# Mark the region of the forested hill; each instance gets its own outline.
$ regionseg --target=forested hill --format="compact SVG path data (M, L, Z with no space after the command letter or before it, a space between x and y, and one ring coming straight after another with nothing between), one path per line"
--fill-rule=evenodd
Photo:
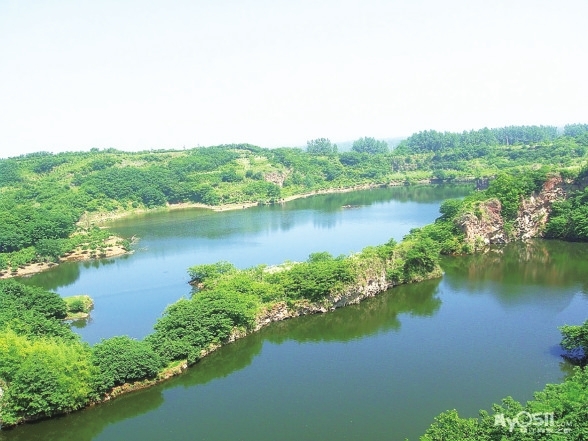
M325 138L308 141L306 150L292 148L264 149L246 144L230 145L175 151L152 151L129 153L113 149L53 154L44 152L0 160L0 273L33 262L52 260L81 245L95 247L104 237L104 233L90 227L89 223L77 223L85 214L161 206L183 202L213 205L253 202L272 203L288 196L332 188L340 188L366 184L411 183L426 179L456 180L495 175L500 170L509 169L578 167L585 158L588 144L588 125L567 125L561 135L554 127L528 126L486 129L458 134L429 131L412 135L391 152L386 142L367 137L354 141L350 152L337 152L337 147Z

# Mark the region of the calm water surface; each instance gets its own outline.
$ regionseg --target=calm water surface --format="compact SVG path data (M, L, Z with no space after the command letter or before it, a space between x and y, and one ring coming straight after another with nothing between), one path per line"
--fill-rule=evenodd
M109 260L63 264L53 270L25 279L26 283L36 284L55 291L62 295L89 294L96 302L90 323L78 330L86 341L94 343L103 338L120 335L142 338L151 332L153 325L166 306L191 292L188 282L187 268L193 265L227 260L241 268L262 264L279 264L286 260L303 261L313 252L328 251L335 255L359 251L366 246L384 243L392 237L399 240L413 228L430 223L438 216L438 207L444 199L463 196L470 191L471 186L439 187L424 186L420 187L403 187L318 196L296 200L286 204L223 212L199 209L152 213L125 219L111 224L112 231L124 237L140 237L133 255ZM348 204L353 208L342 208Z
M558 325L582 323L588 314L588 247L584 244L538 241L527 244L514 244L483 255L443 259L444 278L396 288L376 298L328 314L311 316L274 324L260 332L220 349L179 377L162 384L68 416L0 433L1 441L64 440L397 440L417 440L439 412L456 407L462 416L472 416L508 395L524 402L548 382L561 381L570 368L560 358ZM382 196L382 200L368 202L362 208L342 210L340 200L321 210L313 206L320 198L296 201L300 205L225 213L176 213L144 217L116 224L117 231L138 233L142 238L136 254L108 265L80 267L73 285L83 282L104 294L97 298L97 315L100 305L127 300L152 302L159 290L180 289L170 301L190 291L184 286L186 265L225 258L243 267L263 262L278 263L285 259L300 260L313 251L325 248L336 255L403 235L411 228L434 219L438 201L398 201ZM123 275L131 270L130 277L143 287L152 287L153 295L127 289ZM120 329L134 329L135 313L121 314ZM229 256L215 250L214 237L228 240L219 246L232 250ZM246 233L236 227L248 213L253 216ZM80 331L88 339L98 338L87 330L103 326L95 322ZM148 268L135 280L133 261ZM290 254L274 242L288 237ZM54 283L60 293L70 289L64 282ZM321 233L329 235L334 243L322 243ZM288 217L295 220L286 228L282 222ZM178 285L167 273L184 279ZM301 237L288 236L299 229ZM340 227L343 235L331 235ZM378 228L395 230L378 233Z

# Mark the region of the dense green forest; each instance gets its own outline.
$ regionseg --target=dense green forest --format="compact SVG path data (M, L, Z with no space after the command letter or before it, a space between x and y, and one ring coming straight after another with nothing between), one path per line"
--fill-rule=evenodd
M306 150L291 148L265 149L245 144L220 146L177 151L122 152L113 149L53 154L43 152L0 160L0 267L0 271L13 271L27 263L55 261L78 246L96 251L105 238L104 232L92 227L91 219L95 213L160 207L177 203L200 203L210 205L277 202L289 196L322 190L345 188L365 184L379 185L412 183L423 180L451 181L495 176L499 171L512 170L570 168L577 171L580 161L585 160L588 143L588 124L567 125L561 134L555 127L521 126L456 133L428 131L414 134L390 152L385 142L368 137L356 139L350 152L337 153L337 148L327 137L308 141ZM561 237L561 231L552 231L553 237ZM560 210L573 209L563 205Z

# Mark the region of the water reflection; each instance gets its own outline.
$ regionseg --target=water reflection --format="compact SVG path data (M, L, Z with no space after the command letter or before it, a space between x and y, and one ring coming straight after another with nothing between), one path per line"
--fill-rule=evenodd
M74 262L65 262L50 270L38 274L34 274L30 276L18 278L19 281L27 285L40 286L48 290L55 291L60 288L65 287L74 283L79 279L81 272L81 268L88 269L98 269L115 264L117 260L122 261L130 258L132 256L127 254L115 258L99 259L95 259L86 261Z
M432 222L438 215L438 207L444 197L463 196L467 191L467 186L386 188L337 194L318 195L281 204L234 211L218 212L201 209L153 212L113 222L110 230L124 237L138 236L140 240L134 247L134 255L103 262L89 262L65 264L30 278L26 282L56 291L63 296L89 294L97 306L92 314L93 322L85 327L76 329L85 341L92 343L111 336L124 334L140 339L152 331L152 326L166 306L189 292L186 269L190 266L228 260L240 269L261 264L275 265L287 260L298 261L305 260L312 252L327 251L334 255L356 252L367 246L386 242L392 237L398 241L413 228ZM347 204L358 208L344 209ZM132 311L132 320L129 314L124 311ZM411 201L412 194L417 201Z
M363 207L394 201L401 203L432 203L449 198L463 197L471 189L471 185L445 185L443 186L418 186L382 188L355 192L321 195L293 200L287 203L225 212L215 212L205 209L195 209L175 210L162 217L160 212L140 214L113 222L109 225L118 233L126 237L133 236L159 238L172 237L194 237L212 239L236 237L266 232L287 231L301 224L310 223L322 228L333 228L341 217L336 214L345 210L344 205ZM173 223L173 229L166 228Z
M438 311L441 305L441 301L437 296L440 279L435 279L416 284L397 287L373 298L368 299L357 305L351 305L340 310L333 314L307 316L298 318L294 320L275 323L264 332L268 334L268 340L275 343L282 343L288 340L292 340L300 342L329 342L334 341L345 342L391 330L398 331L401 324L399 317L402 313L412 316L431 316Z
M277 323L222 348L206 357L182 375L149 389L133 393L95 407L60 418L22 426L10 431L0 431L0 441L30 441L37 439L52 441L89 441L95 438L108 426L153 411L164 403L164 391L204 385L216 380L229 376L248 367L261 352L265 342L280 343L290 340L301 342L344 342L361 339L377 333L400 328L400 315L419 316L430 316L437 312L442 302L436 295L440 280L433 280L416 285L401 286L361 303L329 313L297 318ZM125 438L119 433L119 439Z
M588 272L588 249L585 245L555 241L534 240L527 242L518 242L499 247L494 247L486 253L477 255L443 258L442 265L447 275L447 281L454 289L467 292L472 295L478 295L493 286L492 292L503 306L510 307L526 303L532 298L537 305L547 307L551 310L562 311L568 306L578 291L587 292L588 282L585 276ZM564 288L562 295L552 296L553 290Z
M29 285L38 286L40 281L42 281L42 286L48 290L54 291L61 287L74 283L80 276L80 262L67 262L61 264L58 268L41 273L17 279L21 282Z
M14 429L0 431L0 441L31 441L35 440L52 441L90 441L94 439L108 426L153 411L163 404L164 398L160 390L153 388L132 393L118 398L108 403L103 404L64 416L21 426Z
M440 200L455 198L459 198L473 190L473 185L467 184L459 184L455 185L431 185L403 186L384 188L378 188L367 191L322 195L320 198L316 197L298 199L288 203L288 204L297 209L304 209L329 213L341 211L344 204L359 207L372 205L385 202L391 199L400 202L407 202L430 203ZM342 194L345 198L346 202L341 205L341 198Z
M570 371L570 365L560 358L558 325L585 319L587 296L578 295L584 272L586 245L539 242L522 245L515 244L483 255L444 259L445 278L396 288L370 300L327 314L303 317L275 324L215 352L181 376L157 386L69 416L0 433L0 441L67 440L198 439L275 439L276 433L287 440L343 438L379 440L385 432L397 439L417 439L438 413L454 407L467 417L510 394L521 402L529 399L548 382L557 382ZM302 424L306 428L304 433L295 432ZM567 246L570 258L564 259Z

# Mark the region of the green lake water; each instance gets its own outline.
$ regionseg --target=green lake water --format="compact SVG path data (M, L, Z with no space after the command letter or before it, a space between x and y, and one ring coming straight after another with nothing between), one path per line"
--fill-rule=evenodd
M439 412L456 407L462 416L472 416L508 395L524 402L547 383L561 381L570 370L560 357L558 325L580 323L588 317L588 249L587 245L537 240L527 244L512 244L481 255L443 259L444 277L422 283L398 287L370 300L326 314L310 316L277 323L211 354L181 376L144 391L133 393L105 404L63 417L0 432L1 441L64 440L405 440L417 440ZM441 200L464 195L464 188L430 188L390 189L315 197L276 206L222 213L197 210L150 214L114 223L113 229L121 234L141 236L134 255L112 261L71 265L26 280L51 288L64 295L85 292L97 299L92 322L78 330L88 342L120 333L143 338L165 305L190 292L185 267L198 263L228 260L242 267L258 264L305 259L309 252L327 250L335 254L346 253L402 236L415 227L434 220Z

